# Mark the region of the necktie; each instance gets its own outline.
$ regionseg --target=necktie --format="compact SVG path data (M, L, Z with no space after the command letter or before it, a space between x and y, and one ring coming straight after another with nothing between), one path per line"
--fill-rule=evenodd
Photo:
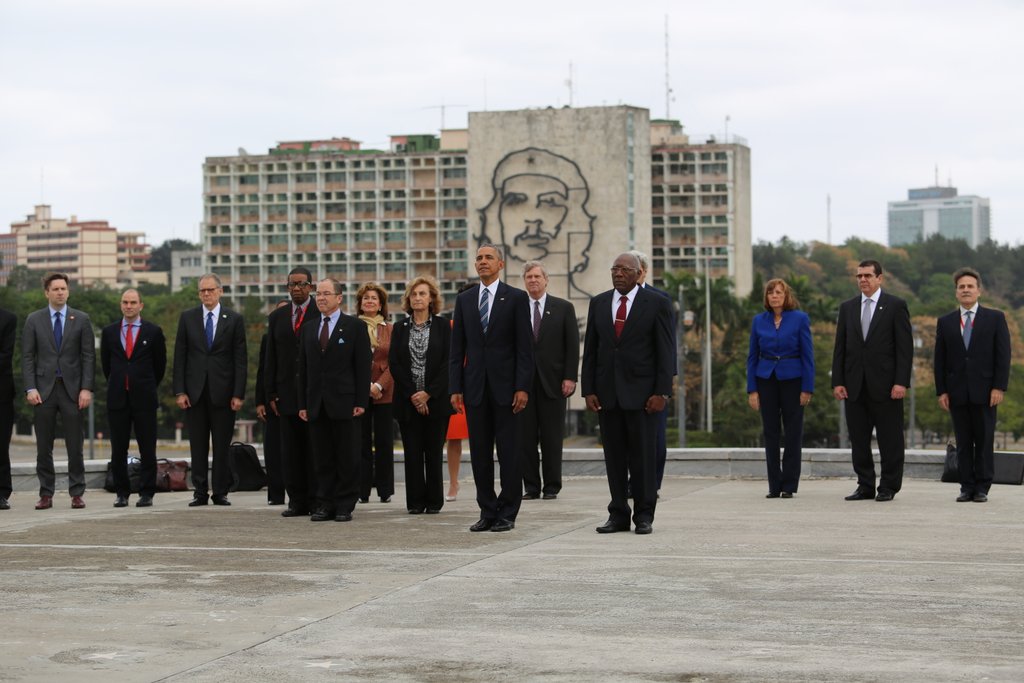
M131 359L133 351L134 343L132 335L132 331L133 325L129 324L125 326L125 350L126 358ZM129 378L126 372L125 379L125 390L129 390Z
M627 312L627 306L628 296L621 296L619 305L615 316L614 323L615 334L617 339L620 337L625 323Z
M319 344L322 352L325 352L328 346L329 340L329 326L330 318L326 317L323 320L323 326L320 332L319 339Z
M214 337L213 316L213 311L208 312L205 327L205 332L208 349L212 349Z
M862 333L864 340L867 337L871 319L871 305L874 301L871 298L865 299L861 319Z
M63 330L61 320L61 312L55 312L55 321L53 331L55 344L58 351L60 350L62 342Z
M964 325L963 334L963 341L965 348L969 348L972 331L972 312L968 310L965 314L966 318L963 324Z
M296 307L295 312L293 326L294 333L298 336L300 326L302 321L303 310L302 307Z
M539 305L539 301L534 301L533 322L533 333L535 341L539 338L539 334L541 322L541 313Z
M489 291L484 287L480 300L479 310L481 325L484 332L486 333L488 325L489 316L488 313Z

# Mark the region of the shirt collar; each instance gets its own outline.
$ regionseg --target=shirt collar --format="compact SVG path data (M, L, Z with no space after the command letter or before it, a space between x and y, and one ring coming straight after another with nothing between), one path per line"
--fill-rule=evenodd
M872 296L867 296L862 293L861 303L862 307L864 303L868 298L872 300L874 304L877 304L879 300L882 291L879 287Z
M214 316L214 319L219 319L221 311L221 304L218 303L212 311L208 310L205 306L201 306L202 310L202 314L204 322L208 318L208 314L212 312Z
M48 304L49 314L52 320L55 314L59 312L64 317L65 317L68 309L67 304L59 311L55 309L50 305Z
M635 285L633 289L625 295L630 303L633 302L640 288L640 285ZM613 290L614 294L614 300L617 302L621 301L622 294L617 290Z
M540 298L536 299L530 298L530 308L532 313L534 306L534 302L539 302L541 311L545 310L545 307L547 296L546 290Z
M127 326L131 326L133 327L141 325L141 316L132 323L128 323L127 319L122 318L121 326L123 328Z
M968 311L971 312L972 316L976 316L979 306L977 301L970 309L966 309L961 306L959 307L960 313L962 319Z

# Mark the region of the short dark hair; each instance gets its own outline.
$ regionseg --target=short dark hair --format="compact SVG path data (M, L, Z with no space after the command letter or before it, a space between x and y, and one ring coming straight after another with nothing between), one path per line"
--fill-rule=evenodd
M875 276L881 276L883 273L883 269L881 263L876 260L870 259L862 261L858 264L858 268L862 268L869 267L873 268Z
M288 275L300 274L305 276L308 282L313 283L313 276L311 272L306 268L302 266L298 266L293 268L289 271Z
M978 271L970 267L962 267L956 271L953 275L954 284L957 285L960 279L967 276L973 277L976 281L979 288L982 286L982 280Z
M48 291L52 282L56 280L61 279L65 281L66 285L70 286L70 280L68 274L57 272L49 272L44 277L42 281L44 291Z

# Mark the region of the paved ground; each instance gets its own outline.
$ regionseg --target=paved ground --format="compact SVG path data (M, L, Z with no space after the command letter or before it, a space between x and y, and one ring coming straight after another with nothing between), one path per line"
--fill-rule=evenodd
M11 511L0 512L0 588L4 596L0 652L0 681L294 681L327 680L468 681L486 680L815 681L1024 681L1024 489L997 486L988 504L955 504L956 486L911 480L893 503L843 502L853 484L843 480L805 481L795 500L766 500L764 482L675 478L667 480L652 536L596 534L607 494L602 478L571 479L557 501L527 501L512 533L468 533L477 516L470 486L438 516L406 515L400 489L394 503L360 505L351 524L281 518L262 493L232 494L233 507L187 509L188 494L161 494L154 508L113 510L111 493L89 492L87 510L73 511L64 495L52 511L33 511L34 495L17 493Z

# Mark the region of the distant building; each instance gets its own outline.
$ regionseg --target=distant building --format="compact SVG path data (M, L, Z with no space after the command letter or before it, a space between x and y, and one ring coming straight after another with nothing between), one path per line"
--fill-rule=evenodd
M0 234L0 286L7 286L10 273L17 264L17 243L15 235L11 232L6 234Z
M172 250L170 256L171 267L169 276L171 289L176 292L183 286L195 282L206 272L202 250Z
M934 187L908 190L908 200L888 202L888 230L890 246L919 242L937 234L949 239L963 239L974 249L990 239L990 199L972 195L958 196L957 187Z

